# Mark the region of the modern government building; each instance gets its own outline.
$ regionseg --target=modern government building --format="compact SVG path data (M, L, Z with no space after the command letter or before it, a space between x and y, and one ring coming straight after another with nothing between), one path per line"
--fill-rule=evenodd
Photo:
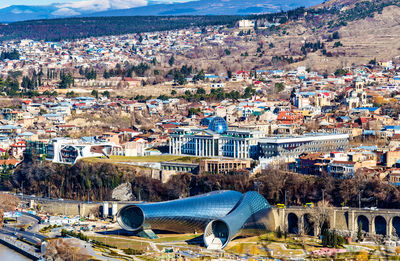
M242 194L236 191L216 191L205 194L171 201L153 203L148 203L127 205L121 208L117 214L117 221L122 228L129 231L136 231L138 236L156 237L153 230L161 230L182 233L192 233L203 232L203 238L205 246L209 249L222 249L236 236L243 232L247 234L269 231L275 229L275 222L270 205L264 197L258 193L253 191Z
M310 133L305 135L293 136L284 136L266 137L265 132L257 130L235 129L229 130L226 121L220 117L214 117L209 122L208 128L177 128L170 134L169 141L169 153L173 155L188 155L206 157L223 157L241 159L252 159L282 157L294 157L306 152L320 152L343 151L347 149L349 145L349 134L325 133Z
M256 159L258 154L258 139L265 137L265 133L261 131L237 129L238 130L229 130L226 121L220 117L216 117L211 120L207 129L201 128L178 128L170 135L169 150L170 154L177 155L189 155L205 157L220 157L241 158L246 159L251 158Z

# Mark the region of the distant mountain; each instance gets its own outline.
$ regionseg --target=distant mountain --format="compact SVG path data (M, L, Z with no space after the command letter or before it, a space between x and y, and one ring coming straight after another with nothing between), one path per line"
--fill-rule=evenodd
M302 6L308 7L323 3L323 0L288 0L284 1L280 0L266 0L262 1L258 0L199 0L197 1L192 1L183 3L165 4L157 4L149 6L138 7L129 9L114 10L89 14L92 16L134 16L138 15L140 16L153 15L157 16L174 15L243 15L265 13L270 13L289 10Z
M179 3L172 0L170 4L160 4L161 1L153 0L148 1L142 0L126 0L124 6L134 8L122 9L121 5L112 4L112 0L97 3L96 5L96 1L83 1L89 3L93 2L92 6L84 6L78 2L63 4L56 3L44 6L15 5L0 9L0 22L11 22L42 19L49 19L71 17L120 16L149 16L147 15L162 16L191 15L243 15L259 13L269 13L289 10L300 6L309 7L314 5L321 4L323 0L287 0L285 1L279 0L197 0L184 2L177 0Z
M26 20L39 19L46 19L51 17L51 13L57 10L56 9L55 7L50 5L48 6L34 6L18 5L14 5L1 9L0 10L0 21L3 22L10 22Z

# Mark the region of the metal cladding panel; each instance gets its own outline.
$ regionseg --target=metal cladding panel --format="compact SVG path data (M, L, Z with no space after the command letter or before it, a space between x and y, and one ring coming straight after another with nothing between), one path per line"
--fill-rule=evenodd
M203 238L207 247L215 249L220 249L225 247L246 224L250 227L260 226L259 221L264 218L270 216L271 208L267 200L263 196L256 192L246 192L233 210L229 214L222 218L211 221L205 229ZM270 224L263 224L264 230ZM268 220L268 223L272 220Z
M239 230L243 227L245 223L249 222L256 223L256 220L252 220L252 217L262 210L269 209L271 208L267 200L263 196L256 192L252 191L244 194L243 198L238 204L236 208L230 213L226 216L220 219L221 220L228 224L229 230L229 241L239 232Z
M242 193L234 191L217 191L197 196L165 202L141 204L135 204L135 206L141 209L144 215L144 223L149 224L152 229L167 230L177 232L192 232L198 230L202 230L212 219L218 219L227 215L236 205L239 202L243 195ZM127 208L133 205L128 205L121 209L118 215L124 215L124 208ZM125 220L128 218L123 216L119 220Z

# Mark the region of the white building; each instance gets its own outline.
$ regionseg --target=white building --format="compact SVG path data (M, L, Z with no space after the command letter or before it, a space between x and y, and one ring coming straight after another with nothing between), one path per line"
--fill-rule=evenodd
M245 29L254 28L255 24L255 21L253 20L240 20L238 23L239 29Z
M75 164L77 160L82 158L107 156L118 154L117 152L122 150L121 146L116 145L111 142L106 142L92 143L84 142L80 140L75 140L64 138L57 138L52 140L51 140L47 147L47 155L46 159L51 161L55 163Z

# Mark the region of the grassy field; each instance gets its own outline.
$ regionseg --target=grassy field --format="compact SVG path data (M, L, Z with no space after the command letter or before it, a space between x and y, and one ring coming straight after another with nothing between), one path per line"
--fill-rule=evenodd
M152 240L157 243L169 242L184 241L192 239L197 237L200 235L190 234L174 235L176 234L172 235L158 235L159 237L158 239Z
M90 239L96 240L111 246L121 249L133 248L134 249L146 250L149 246L149 244L145 242L140 242L135 240L120 238L111 238L104 236L89 236Z
M136 157L114 156L110 156L110 158L109 159L105 157L96 157L81 159L84 161L94 163L102 162L105 163L109 163L126 162L126 163L133 162L131 163L140 162L178 162L187 163L198 162L202 159L207 159L205 158L186 156L163 155L159 155L157 156L140 156Z
M306 237L300 238L287 237L286 240L283 236L279 238L275 232L270 232L262 235L258 236L239 238L234 240L229 243L226 250L231 253L238 254L248 254L261 256L265 256L269 254L266 249L270 249L273 250L274 254L283 255L302 255L304 250L311 252L322 247L316 240L315 238Z

